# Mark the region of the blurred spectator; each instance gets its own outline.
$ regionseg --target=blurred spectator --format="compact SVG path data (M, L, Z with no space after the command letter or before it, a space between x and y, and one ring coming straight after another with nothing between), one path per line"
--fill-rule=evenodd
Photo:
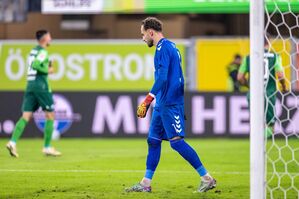
M8 23L13 22L22 22L26 20L27 10L28 5L28 1L26 0L0 0L0 22Z
M30 0L32 1L28 1L28 11L31 12L41 12L41 2L43 1L39 0L32 0L34 1Z
M238 71L242 61L242 59L241 55L237 54L234 57L234 59L227 67L228 74L230 78L233 85L233 91L235 92L239 92L240 90L240 85L238 81L237 82L237 77Z

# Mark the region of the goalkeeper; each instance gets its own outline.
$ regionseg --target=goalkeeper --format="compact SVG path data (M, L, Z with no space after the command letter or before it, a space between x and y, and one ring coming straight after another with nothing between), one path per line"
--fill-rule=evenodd
M275 109L277 88L276 81L276 76L277 76L282 88L282 92L287 92L286 86L283 68L282 65L281 58L279 55L269 51L269 45L267 40L265 38L264 63L264 82L266 99L265 100L266 124L266 130L265 135L267 138L271 137L274 131L275 117ZM250 73L250 58L248 54L243 60L238 73L238 80L241 84L250 87L246 75ZM249 102L249 92L247 96Z
M22 116L17 122L10 141L8 142L6 146L11 156L15 157L19 156L17 152L16 144L23 132L27 124L32 117L34 111L36 111L40 106L45 113L46 119L44 130L44 147L42 151L45 155L56 156L62 155L60 152L55 150L51 145L51 141L54 125L54 107L51 89L48 84L48 80L47 75L53 73L53 68L49 60L48 53L45 49L50 45L51 37L49 32L45 30L40 30L36 32L36 38L39 45L32 49L30 53L28 61L27 82L27 87L24 95L22 107Z
M141 30L141 34L144 42L146 42L149 47L155 46L156 49L154 61L155 71L155 82L150 92L138 107L137 116L141 118L145 117L148 109L153 100L156 99L156 104L154 108L148 136L147 140L148 144L148 152L146 164L146 169L144 177L141 182L127 189L127 191L138 192L151 192L151 181L160 159L161 149L161 144L162 140L169 140L171 147L181 155L197 172L201 178L201 183L198 189L198 192L204 192L216 187L216 182L209 174L203 165L194 149L184 140L185 135L184 124L184 79L181 66L181 57L179 52L174 43L163 37L162 30L162 23L157 19L153 17L149 17L142 21Z

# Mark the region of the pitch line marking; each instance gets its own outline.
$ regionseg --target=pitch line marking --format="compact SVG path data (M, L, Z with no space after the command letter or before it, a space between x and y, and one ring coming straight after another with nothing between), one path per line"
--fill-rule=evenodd
M38 170L30 169L0 169L0 172L18 172L23 173L21 172L28 173L64 173L62 172L71 173L144 173L144 170L42 170L36 169ZM226 172L211 172L212 174L227 175L248 175L251 173L249 172L239 172L230 171ZM189 171L169 170L158 170L157 173L193 173L193 171ZM291 173L293 172L285 173L278 172L274 174L282 175L285 174L291 175L295 175L293 176L299 175L298 173ZM269 174L269 175L273 174L272 172L267 174Z
M30 169L0 169L0 172L21 172L36 173L40 172L49 173L60 173L64 172L71 173L144 173L144 170L54 170ZM156 172L163 173L193 173L192 171L188 171L170 170L159 170ZM218 174L233 174L237 175L242 174L246 175L250 173L248 172L213 172L211 173Z

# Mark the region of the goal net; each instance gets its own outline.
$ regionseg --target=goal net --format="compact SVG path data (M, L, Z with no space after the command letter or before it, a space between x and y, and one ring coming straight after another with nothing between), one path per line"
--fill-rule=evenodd
M264 31L265 37L265 42L269 44L269 51L276 55L280 59L271 67L267 68L268 61L264 54L265 73L264 71L265 79L264 91L266 100L264 105L265 110L264 114L265 120L265 132L268 136L265 141L265 149L266 153L265 158L266 166L265 171L266 179L265 192L266 198L277 199L295 199L299 198L299 94L299 15L298 9L292 4L293 0L277 0L269 1L265 0L265 27ZM283 69L287 91L283 91L279 77L277 77L278 65L280 61ZM269 91L270 78L275 79L277 87L276 91ZM273 118L269 119L271 116L271 107L274 111ZM274 76L268 71L272 69L275 71ZM271 125L274 128L272 133Z

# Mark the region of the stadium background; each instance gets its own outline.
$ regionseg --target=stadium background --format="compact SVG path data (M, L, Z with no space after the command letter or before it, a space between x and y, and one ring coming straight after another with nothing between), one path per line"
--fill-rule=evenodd
M35 30L44 28L50 31L54 39L52 45L49 49L50 57L54 64L56 72L49 77L51 86L55 94L57 119L55 123L56 134L65 137L86 137L90 136L123 137L146 136L150 115L144 120L136 120L135 111L136 106L151 87L153 80L153 59L154 49L148 49L140 37L140 21L148 15L158 16L164 23L164 30L165 36L176 41L183 57L183 66L186 78L186 94L187 134L192 137L211 136L248 136L249 128L249 114L245 94L232 92L232 84L227 71L227 67L233 60L235 53L245 57L249 52L248 25L248 1L215 3L207 1L172 1L173 5L170 9L165 1L117 1L34 1L16 0L12 1L1 1L1 5L0 44L0 92L1 98L0 137L9 137L19 116L22 97L26 82L26 61L29 50L36 44L33 38ZM299 68L298 57L294 57L290 60L289 56L298 46L291 45L290 41L275 40L273 46L276 51L280 51L288 80L294 84L293 89L299 89L298 82L291 81L296 79L296 70L288 66L292 60ZM44 122L42 113L37 113L25 132L24 137L32 137L41 136ZM294 113L293 123L299 122L299 117ZM286 130L290 124L284 124Z
M228 67L233 61L235 55L246 56L249 52L249 0L75 0L0 0L0 198L173 198L210 198L214 199L249 198L249 112L246 97L246 89L242 88L242 92L234 92L228 73ZM137 105L150 90L153 80L153 59L155 48L149 49L141 39L140 30L140 23L146 16L156 16L164 22L164 35L175 42L182 53L184 73L186 77L186 138L198 153L211 173L218 180L217 189L200 195L193 194L199 180L190 166L171 149L167 142L163 142L161 162L154 178L152 194L144 195L125 193L124 188L130 186L143 176L147 149L146 136L150 120L151 110L145 119L137 119L135 115ZM56 115L54 137L59 139L52 144L64 154L60 158L44 158L40 152L42 145L42 131L44 124L44 114L38 110L33 119L25 129L23 137L17 145L20 156L17 160L10 158L4 148L21 113L20 109L26 81L26 59L31 48L36 45L34 34L36 30L43 28L49 30L54 40L48 50L56 72L49 77L54 96ZM299 86L298 77L299 66L298 43L299 32L292 38L286 38L289 30L285 25L277 26L269 24L267 32L276 36L278 27L282 37L272 41L273 48L281 55L288 86L293 92L279 99L276 107L281 126L276 125L277 133L299 133L299 114L297 100ZM290 151L298 146L298 139L284 137L276 139L275 134L275 142L267 153L275 162L275 177L268 181L270 185L282 189L273 189L274 198L297 198L299 185L298 175L292 179L288 178L289 174L298 174L298 151ZM298 18L286 14L282 17L278 14L271 17L272 24L282 24L282 19L298 26ZM276 0L282 12L289 8L284 0ZM293 11L298 13L299 5L298 1L289 1ZM275 7L271 0L266 0L268 11L273 11ZM284 191L284 187L298 188ZM287 175L277 177L287 171ZM271 170L266 174L271 177Z

